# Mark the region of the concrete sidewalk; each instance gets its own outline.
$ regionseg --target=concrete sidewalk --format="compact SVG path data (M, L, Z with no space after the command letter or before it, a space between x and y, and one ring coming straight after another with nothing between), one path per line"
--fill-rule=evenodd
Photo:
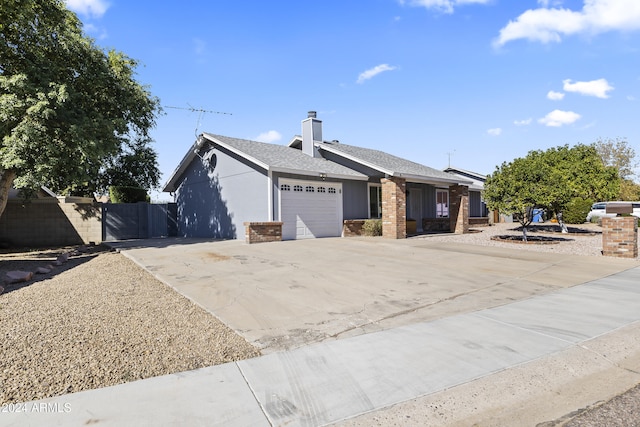
M621 381L608 384L607 394L622 392L640 380L640 333L627 335L628 341L621 342L621 331L636 331L640 316L640 270L635 263L603 258L550 255L455 245L432 244L419 240L399 242L319 239L314 242L286 242L251 246L236 242L193 242L174 246L165 241L155 247L123 248L126 254L178 290L210 310L254 343L274 344L263 336L283 336L304 326L314 331L297 340L282 341L294 348L287 351L266 344L263 357L7 407L0 414L0 425L129 425L312 426L342 423L357 425L388 424L424 424L424 413L440 412L422 404L431 396L456 391L450 399L463 401L461 390L483 381L486 398L497 404L514 390L491 390L491 384L500 384L504 375L538 366L548 408L559 398L549 383L570 373L590 381L600 372L614 379L602 364L616 369ZM520 425L530 425L565 414L565 405L551 411L535 414ZM593 394L578 400L579 391L571 390L573 401L593 403ZM471 404L466 424L480 416ZM589 372L577 366L578 362L598 366ZM422 411L423 418L404 419L413 412ZM603 348L590 343L607 339ZM407 412L407 402L417 405ZM356 265L344 261L356 257Z
M161 377L24 404L20 412L6 411L0 415L0 425L40 426L65 425L111 425L270 426L314 426L331 424L464 384L566 352L640 321L640 268L633 268L576 286L547 293L504 305L406 325L338 340L328 340L288 351L276 352L254 359ZM626 372L630 381L640 382L639 366ZM633 345L625 350L636 355L639 349ZM564 369L571 369L572 360L566 359Z

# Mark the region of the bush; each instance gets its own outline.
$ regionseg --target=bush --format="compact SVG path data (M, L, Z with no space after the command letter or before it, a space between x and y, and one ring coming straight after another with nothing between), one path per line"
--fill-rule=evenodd
M563 221L569 224L582 224L586 221L586 217L590 210L593 204L593 200L578 198L573 198L568 204L563 212Z
M378 219L369 219L364 221L363 228L362 228L364 235L369 236L382 236L382 220Z
M124 186L111 186L109 189L111 203L128 203L147 202L149 198L148 198L146 190L144 188Z

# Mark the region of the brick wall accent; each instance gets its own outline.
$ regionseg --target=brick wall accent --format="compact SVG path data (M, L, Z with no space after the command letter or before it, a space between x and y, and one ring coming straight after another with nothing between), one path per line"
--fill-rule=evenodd
M446 232L450 231L450 226L451 226L449 218L423 218L422 223L424 232Z
M468 186L460 185L453 185L449 187L449 200L450 198L449 206L450 230L457 234L469 233L469 190Z
M628 217L602 217L603 255L608 256L624 258L634 258L638 257L638 226L637 224L638 218L632 216Z
M406 179L397 177L381 178L382 190L382 219L383 237L395 239L402 239L406 238Z
M476 227L483 226L490 226L490 221L489 223L490 218L488 217L470 217L469 220L469 225L472 226L478 226Z
M0 241L6 242L13 246L36 247L87 244L91 242L100 243L102 239L101 204L92 202L91 199L81 198L61 198L52 198L34 199L27 201L16 199L9 200L6 208L0 219Z
M244 222L245 230L245 241L250 244L257 243L278 241L282 241L282 222Z
M343 226L342 237L349 237L360 236L364 235L363 231L363 227L366 220L364 219L358 219L354 220L343 220Z

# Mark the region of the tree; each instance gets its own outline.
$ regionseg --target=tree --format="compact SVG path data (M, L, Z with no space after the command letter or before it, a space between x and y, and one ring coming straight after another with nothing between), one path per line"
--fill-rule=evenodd
M638 166L635 150L631 147L626 139L619 138L613 139L599 139L593 144L602 160L605 165L615 167L621 180L620 192L617 197L620 200L626 200L633 201L640 200L640 185L634 183L635 171Z
M612 166L616 168L621 179L632 179L635 175L635 170L638 166L635 150L631 147L626 139L621 138L609 139L600 139L593 143L594 146L603 162L607 166Z
M143 188L148 191L159 187L160 177L156 153L149 145L148 139L140 138L123 145L124 149L117 155L106 160L100 173L97 187L99 191L104 192L111 186L115 185L120 186L126 186Z
M546 171L546 166L541 160L541 152L532 150L526 158L518 158L509 163L505 162L497 168L495 172L487 177L484 188L484 197L489 209L512 215L521 224L523 231L523 240L527 241L527 228L533 220L533 208L543 198L542 187L537 183L544 179Z
M510 163L504 163L489 176L485 184L485 199L489 208L513 215L523 225L523 237L526 241L526 228L532 221L532 209L536 207L546 209L560 217L562 212L572 199L579 198L597 200L607 200L619 193L619 181L615 167L605 166L594 147L579 144L571 148L567 145L549 149L545 151L537 150L529 152L526 157L516 159Z
M67 10L62 0L15 0L1 4L0 14L0 216L5 209L10 186L30 188L46 185L58 193L71 185L91 190L106 160L119 155L132 140L149 141L149 132L155 125L156 116L160 110L158 99L152 96L147 88L134 80L134 72L138 62L119 52L113 51L106 52L95 46L93 40L83 35L81 23L75 14Z

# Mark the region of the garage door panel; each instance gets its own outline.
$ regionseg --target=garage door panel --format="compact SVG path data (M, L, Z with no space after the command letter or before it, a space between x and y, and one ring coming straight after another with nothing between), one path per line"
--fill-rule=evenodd
M281 220L283 224L283 239L293 239L319 237L333 237L340 236L342 231L342 189L340 183L323 183L295 180L281 179L280 184L280 204Z

